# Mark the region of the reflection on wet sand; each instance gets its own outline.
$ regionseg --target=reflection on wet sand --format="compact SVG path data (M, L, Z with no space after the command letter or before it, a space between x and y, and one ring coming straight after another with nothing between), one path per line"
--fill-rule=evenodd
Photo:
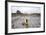
M41 24L40 23L40 14L38 13L26 14L19 13L21 14L18 13L16 14L17 13L12 13L12 28L39 28Z

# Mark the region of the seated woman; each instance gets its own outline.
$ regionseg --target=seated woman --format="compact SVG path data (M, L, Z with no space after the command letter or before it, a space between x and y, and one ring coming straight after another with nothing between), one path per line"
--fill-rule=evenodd
M28 19L26 19L26 24L25 22L21 24L24 26L27 28L28 28Z

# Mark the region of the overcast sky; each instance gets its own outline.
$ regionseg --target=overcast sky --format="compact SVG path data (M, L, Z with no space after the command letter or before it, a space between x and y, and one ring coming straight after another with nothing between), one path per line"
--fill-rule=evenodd
M40 13L41 10L40 7L28 7L16 6L11 6L11 9L12 13L16 13L18 9L21 13L29 13L27 14L34 13Z

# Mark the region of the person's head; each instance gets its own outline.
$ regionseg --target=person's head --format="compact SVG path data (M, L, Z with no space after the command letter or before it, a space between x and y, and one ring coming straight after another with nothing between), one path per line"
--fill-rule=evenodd
M26 19L26 22L28 22L28 19Z

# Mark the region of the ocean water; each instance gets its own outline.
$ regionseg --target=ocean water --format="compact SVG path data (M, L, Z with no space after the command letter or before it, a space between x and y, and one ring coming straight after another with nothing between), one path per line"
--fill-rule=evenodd
M26 18L28 22L28 27L27 28L39 28L41 25L40 21L41 23L40 19L41 21L40 14L39 16L33 15L34 16L29 15L29 16L18 15L16 16L12 16L12 27L13 29L18 28L26 28L27 24L26 26L25 22L26 24Z

